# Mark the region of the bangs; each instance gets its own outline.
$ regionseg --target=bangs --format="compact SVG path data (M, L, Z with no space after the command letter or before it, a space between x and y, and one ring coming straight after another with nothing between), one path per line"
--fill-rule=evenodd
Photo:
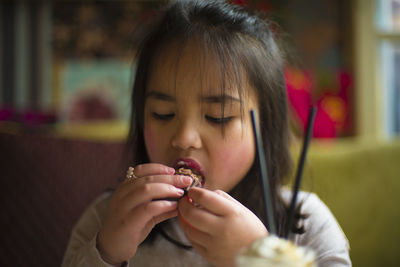
M195 75L200 83L201 95L205 95L205 90L212 91L213 96L229 96L233 95L239 98L240 102L240 111L242 120L244 113L244 104L251 93L256 91L250 83L244 64L246 55L242 51L244 38L232 38L231 33L226 33L225 37L219 33L214 36L208 32L198 32L194 35L192 31L190 35L186 35L174 38L176 39L165 44L159 43L155 53L153 54L150 66L150 74L161 64L171 64L168 75L172 80L172 85L176 91L177 85L177 80L179 75ZM194 73L179 72L183 70L180 66L183 57L189 57L191 62L196 68ZM221 110L224 118L225 105L232 104L232 98L226 98L226 102L221 103ZM246 87L250 87L249 91Z

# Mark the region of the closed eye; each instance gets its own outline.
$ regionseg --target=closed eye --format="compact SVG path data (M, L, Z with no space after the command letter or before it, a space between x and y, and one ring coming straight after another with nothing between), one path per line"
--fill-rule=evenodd
M170 119L174 118L175 114L173 113L159 114L161 113L152 112L152 116L157 119L160 120L165 120L163 121L172 120Z
M233 119L234 118L233 116L227 117L214 117L206 115L205 118L210 122L216 124L223 124L227 123Z

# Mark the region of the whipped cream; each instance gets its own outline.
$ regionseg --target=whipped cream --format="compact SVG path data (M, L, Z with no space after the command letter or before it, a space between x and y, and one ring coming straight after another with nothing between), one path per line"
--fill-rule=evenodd
M238 267L316 267L315 258L315 254L312 250L302 247L295 246L293 243L287 240L271 235L267 237L259 239L254 242L240 253L237 258L236 265Z

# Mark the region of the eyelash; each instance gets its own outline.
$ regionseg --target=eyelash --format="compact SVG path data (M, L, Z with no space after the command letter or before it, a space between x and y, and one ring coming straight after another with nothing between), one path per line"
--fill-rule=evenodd
M155 119L156 117L156 119L165 121L169 120L173 118L175 114L174 113L162 114L161 114L154 112L152 114Z
M210 122L216 124L225 124L229 122L234 118L232 117L225 117L217 118L209 116L206 115L205 118Z
M214 124L225 124L229 122L233 119L233 116L228 117L224 117L218 118L206 115L205 118L210 122ZM167 121L172 119L175 115L174 113L162 114L158 114L160 113L153 112L152 114L154 118L159 119L157 120Z

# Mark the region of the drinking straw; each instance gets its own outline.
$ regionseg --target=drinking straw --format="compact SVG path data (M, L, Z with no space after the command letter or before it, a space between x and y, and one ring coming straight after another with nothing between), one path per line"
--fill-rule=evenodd
M306 133L304 136L302 151L299 160L298 166L297 168L295 181L293 189L291 202L289 207L287 220L284 234L285 232L284 239L288 239L289 234L292 227L297 199L298 192L300 187L302 175L304 167L307 152L310 141L312 135L312 131L315 118L316 111L316 107L311 106L306 126Z
M266 163L265 157L265 153L263 148L263 144L261 136L261 133L256 120L256 115L254 110L250 111L253 130L254 136L256 144L256 148L258 156L261 174L262 188L265 213L267 217L267 223L269 227L269 232L272 234L277 235L273 211L271 195L270 186L268 179Z

